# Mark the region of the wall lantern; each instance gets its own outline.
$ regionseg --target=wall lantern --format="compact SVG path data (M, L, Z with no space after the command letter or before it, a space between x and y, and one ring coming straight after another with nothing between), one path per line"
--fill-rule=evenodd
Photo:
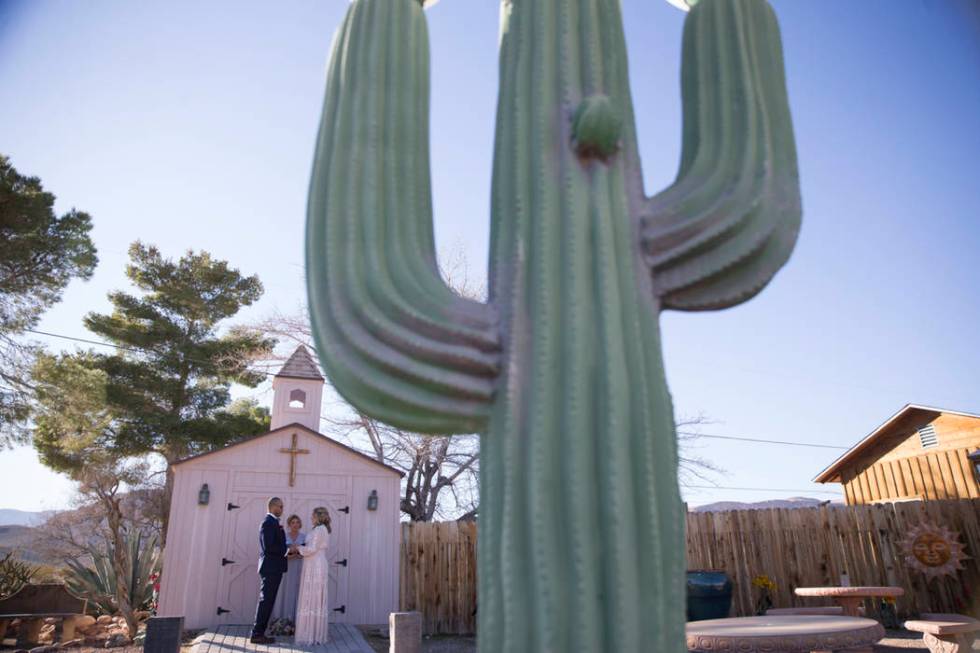
M368 511L376 511L378 507L378 498L377 490L372 490L368 498L367 507Z
M202 485L198 495L198 501L199 505L208 505L210 497L210 492L209 487L207 483Z
M980 483L980 449L967 455L975 474L977 482Z

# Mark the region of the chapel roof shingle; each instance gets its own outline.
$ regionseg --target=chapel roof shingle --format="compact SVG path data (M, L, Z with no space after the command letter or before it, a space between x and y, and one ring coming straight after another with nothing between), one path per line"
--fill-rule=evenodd
M282 377L323 380L324 378L320 373L318 368L313 358L305 346L300 344L275 376Z

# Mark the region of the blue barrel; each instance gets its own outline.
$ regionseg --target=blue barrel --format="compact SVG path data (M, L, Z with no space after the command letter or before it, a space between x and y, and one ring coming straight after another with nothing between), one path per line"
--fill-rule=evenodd
M727 618L731 608L733 585L732 581L723 570L687 570L687 621L694 621Z

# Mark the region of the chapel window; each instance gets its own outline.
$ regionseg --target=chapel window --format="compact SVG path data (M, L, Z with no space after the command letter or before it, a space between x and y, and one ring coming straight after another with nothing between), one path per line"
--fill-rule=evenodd
M289 399L289 408L304 408L306 401L306 395L304 391L299 389L295 389L290 392Z

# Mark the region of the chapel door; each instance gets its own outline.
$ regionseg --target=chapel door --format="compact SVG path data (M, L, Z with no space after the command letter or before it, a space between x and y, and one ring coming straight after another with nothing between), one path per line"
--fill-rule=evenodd
M269 494L254 492L233 492L226 507L218 593L218 604L215 608L216 624L249 624L253 621L259 593L258 565L260 526L268 510L267 505Z
M330 607L330 622L346 623L349 610L347 605L348 593L348 576L350 551L349 530L349 497L344 494L334 494L328 495L309 493L297 493L286 497L286 509L283 522L288 515L297 514L302 518L303 530L308 535L312 529L311 516L314 507L325 506L330 514L332 531L329 537L327 555L329 562L328 600Z

